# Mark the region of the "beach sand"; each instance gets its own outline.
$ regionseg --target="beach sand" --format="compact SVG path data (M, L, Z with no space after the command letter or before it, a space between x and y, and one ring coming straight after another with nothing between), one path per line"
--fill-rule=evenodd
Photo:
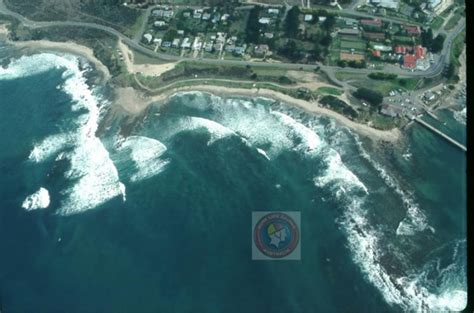
M120 40L118 42L118 46L124 58L124 62L129 73L137 74L138 73L148 76L157 77L168 71L173 69L179 62L166 63L160 64L135 64L134 59L134 52L130 51L129 47Z
M205 92L225 97L230 95L232 96L261 97L273 99L298 107L309 113L325 116L331 118L362 135L367 136L375 140L380 140L390 142L397 142L401 136L400 130L396 128L388 131L375 129L367 125L357 123L336 112L320 106L317 102L311 102L294 98L282 93L267 89L257 89L231 88L218 86L204 85L194 85L192 86L181 87L168 90L158 95L154 96L145 97L132 88L122 88L117 90L117 94L116 104L129 113L135 115L139 115L150 105L162 105L170 96L179 92L194 91L198 91Z

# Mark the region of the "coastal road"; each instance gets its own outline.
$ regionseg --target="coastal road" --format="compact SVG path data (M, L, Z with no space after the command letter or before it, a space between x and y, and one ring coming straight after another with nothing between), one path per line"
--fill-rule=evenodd
M68 21L54 21L48 22L32 21L21 15L8 9L2 0L0 0L0 13L14 18L20 21L24 26L35 29L57 27L80 27L101 30L117 37L133 49L147 56L171 62L189 61L212 65L245 66L275 68L280 68L290 70L314 70L318 68L323 71L336 82L335 73L341 71L351 73L367 74L375 72L380 72L380 70L370 69L341 68L336 66L328 66L320 64L277 63L256 62L239 60L229 60L181 57L153 51L141 45L133 39L126 36L113 28L103 25L92 23ZM439 61L432 66L426 71L421 71L409 72L405 70L393 68L381 71L388 73L396 74L402 77L434 77L440 74L449 62L450 52L453 40L465 27L465 19L463 18L449 34L448 32L445 42Z

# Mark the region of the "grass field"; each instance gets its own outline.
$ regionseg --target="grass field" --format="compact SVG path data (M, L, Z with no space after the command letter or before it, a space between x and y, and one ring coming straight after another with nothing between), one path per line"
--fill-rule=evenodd
M351 41L341 40L340 44L340 48L343 49L353 49L358 50L365 51L366 47L366 42L364 41L358 40L360 41Z
M321 87L316 90L321 93L326 94L337 96L338 96L342 95L343 91L337 88L329 87Z
M443 24L445 20L442 17L438 16L435 18L434 18L430 26L433 30L438 30Z

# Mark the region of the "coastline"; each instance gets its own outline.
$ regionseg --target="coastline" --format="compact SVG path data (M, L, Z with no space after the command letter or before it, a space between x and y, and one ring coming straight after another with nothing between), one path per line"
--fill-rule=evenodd
M187 92L196 91L208 93L224 97L234 96L251 97L249 98L259 97L268 98L283 102L303 110L309 113L320 115L334 119L339 123L362 135L369 137L374 140L378 140L390 142L395 142L399 140L402 134L398 127L391 130L379 130L363 124L357 123L338 113L329 109L322 107L316 102L311 102L294 98L285 94L268 89L256 88L249 89L241 88L235 88L207 85L195 85L191 86L179 87L165 91L158 95L144 98L134 89L129 87L117 89L117 95L116 104L129 114L138 115L143 112L151 105L160 105L173 95L180 92Z
M51 52L71 54L82 57L88 60L101 75L101 79L102 83L107 83L111 77L109 70L102 62L95 57L92 49L88 47L81 45L71 41L63 42L56 42L45 40L17 41L13 41L8 38L9 32L5 24L0 24L0 39L3 40L8 44L21 49L25 49L28 53L47 52Z
M294 98L282 93L267 89L254 88L250 89L240 88L235 88L207 85L194 85L174 88L155 96L146 96L141 92L131 87L121 88L114 88L115 94L113 109L120 108L128 114L134 117L141 115L149 106L164 102L171 96L179 92L196 91L205 92L226 97L231 96L256 97L262 97L284 102L312 114L322 115L330 118L362 135L366 136L374 140L379 141L395 142L399 140L402 134L398 127L391 130L379 130L363 124L357 123L338 113L329 109L322 107L316 102L311 102ZM54 42L45 40L33 41L14 42L6 38L6 42L20 48L24 48L31 52L48 51L68 53L81 56L91 62L102 75L104 83L107 83L111 77L110 73L105 65L94 56L92 49L82 45L72 42ZM0 34L7 38L8 30L3 23L0 26Z

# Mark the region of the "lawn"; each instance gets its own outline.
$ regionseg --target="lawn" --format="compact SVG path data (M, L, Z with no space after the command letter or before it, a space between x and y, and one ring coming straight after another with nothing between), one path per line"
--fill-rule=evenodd
M438 29L443 25L445 20L442 17L438 16L435 18L434 18L430 26L433 30L437 30Z
M337 88L329 87L321 87L316 90L321 93L326 94L337 96L339 96L343 94L343 91Z
M343 49L353 49L358 50L365 51L367 45L365 41L350 41L342 40L340 43L340 48Z

